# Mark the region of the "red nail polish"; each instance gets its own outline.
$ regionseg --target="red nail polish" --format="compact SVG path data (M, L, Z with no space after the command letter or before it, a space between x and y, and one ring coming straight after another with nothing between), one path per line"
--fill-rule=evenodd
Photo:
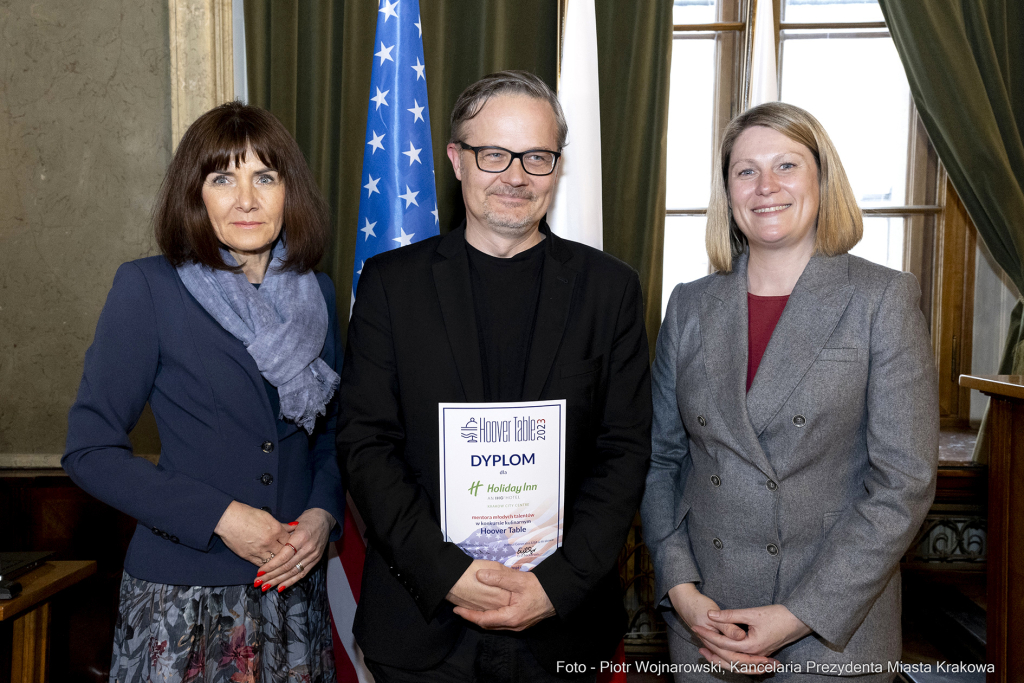
M262 570L259 570L257 574L257 578L266 574L266 572Z
M271 584L267 584L262 586L262 592L267 592L267 590L271 588Z
M299 524L299 522L298 521L294 521L287 524L290 526L295 526Z
M264 582L260 579L256 579L254 582L254 587L258 587Z
M278 592L281 593L285 590L285 586L283 585L282 585L278 588Z

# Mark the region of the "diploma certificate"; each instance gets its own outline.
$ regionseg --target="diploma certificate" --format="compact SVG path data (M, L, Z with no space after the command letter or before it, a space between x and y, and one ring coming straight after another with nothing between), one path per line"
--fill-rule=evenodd
M565 404L565 399L553 401L469 404L465 403L439 403L440 467L440 521L445 540L453 542L474 559L492 560L523 571L532 569L561 546L564 514L565 447Z

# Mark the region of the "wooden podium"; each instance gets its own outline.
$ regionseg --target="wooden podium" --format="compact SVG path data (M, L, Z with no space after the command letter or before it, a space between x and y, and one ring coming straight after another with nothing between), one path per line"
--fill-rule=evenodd
M45 683L48 679L48 663L50 607L49 600L58 593L95 573L97 566L95 561L59 561L48 562L17 579L23 586L21 594L11 600L0 600L0 621L13 620L13 630L11 683Z
M990 438L990 450L988 470L987 571L987 634L986 661L995 665L995 672L987 675L988 683L1011 683L1024 677L1024 375L973 376L961 375L960 386L978 390L991 397L988 427Z

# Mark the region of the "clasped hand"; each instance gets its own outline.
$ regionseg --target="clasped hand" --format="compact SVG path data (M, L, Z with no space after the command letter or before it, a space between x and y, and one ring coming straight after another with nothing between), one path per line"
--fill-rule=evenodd
M698 651L710 662L727 668L733 663L750 666L778 666L780 662L767 656L811 633L810 629L783 605L770 605L746 609L720 610L715 602L698 591L693 583L679 585L670 590L669 596L676 612L706 646ZM746 631L739 626L746 625ZM758 672L752 668L751 673Z
M279 592L301 580L315 567L323 552L335 521L331 514L319 508L312 508L302 513L297 520L287 525L277 521L271 514L233 500L224 512L214 531L232 552L260 568L254 584L265 592L275 587Z
M536 576L531 573L510 569L497 562L481 560L474 560L448 594L447 599L455 605L454 613L484 629L522 631L555 614L555 609Z

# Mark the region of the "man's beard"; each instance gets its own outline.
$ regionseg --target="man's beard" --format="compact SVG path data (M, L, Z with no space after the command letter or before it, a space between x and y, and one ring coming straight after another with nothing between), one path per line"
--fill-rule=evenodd
M485 202L483 217L488 226L498 234L507 237L517 237L523 235L536 221L532 214L518 216L507 212L491 210ZM527 190L516 188L505 188L501 191L489 193L488 196L508 196L527 199L531 201L535 200L535 195Z

